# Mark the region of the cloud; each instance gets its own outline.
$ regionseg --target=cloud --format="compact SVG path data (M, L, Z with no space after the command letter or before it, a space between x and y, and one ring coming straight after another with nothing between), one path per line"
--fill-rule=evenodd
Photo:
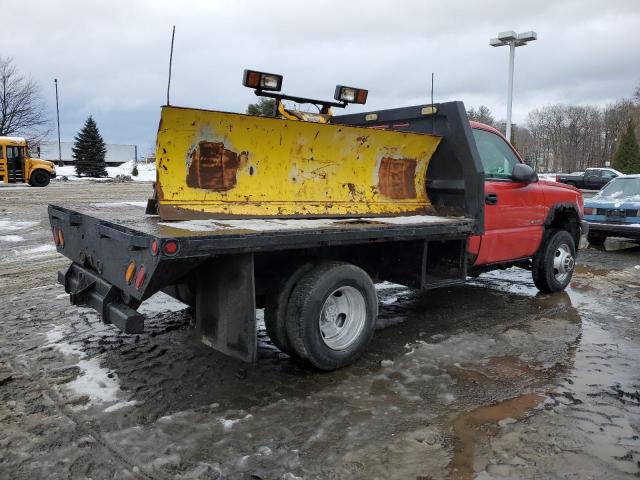
M137 143L143 151L152 148L160 107L165 101L171 25L177 25L171 97L173 104L242 112L256 97L240 85L242 70L248 67L284 74L284 90L289 93L329 99L337 82L370 89L368 110L428 102L431 72L435 72L436 101L458 99L469 105L487 104L498 118L504 118L508 49L488 47L488 39L503 30L537 30L540 40L517 50L514 104L514 120L521 123L530 109L553 103L604 104L628 95L640 80L636 59L640 44L640 3L636 0L601 1L589 0L526 1L503 0L431 2L419 1L244 1L171 2L167 1L67 1L5 0L0 41L3 55L12 56L21 70L39 81L55 119L53 77L59 78L62 138L71 140L89 113L93 114L108 143Z

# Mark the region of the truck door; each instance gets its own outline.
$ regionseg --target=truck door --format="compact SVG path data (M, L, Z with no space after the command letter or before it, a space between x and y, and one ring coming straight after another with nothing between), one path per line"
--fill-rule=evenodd
M542 191L537 182L531 183L516 182L511 179L512 168L521 161L510 145L500 136L490 131L474 128L473 133L485 172L485 233L480 237L472 238L469 245L479 247L475 264L480 265L504 262L532 256L538 248L542 238L545 211Z
M20 146L6 146L6 160L8 183L22 183L24 180L24 147Z
M584 175L584 188L589 189L599 189L603 185L603 181L601 176L602 172L601 170L587 169Z
M603 187L610 181L618 176L616 173L610 170L601 170L601 180L600 184L597 188L602 188Z

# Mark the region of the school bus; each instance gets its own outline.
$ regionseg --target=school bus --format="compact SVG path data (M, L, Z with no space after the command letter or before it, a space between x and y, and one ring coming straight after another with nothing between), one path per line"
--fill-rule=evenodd
M55 178L56 174L54 163L49 161L33 158L29 156L27 141L21 137L0 136L0 180L6 183L27 183L32 186L37 187L46 187L50 182L51 178Z

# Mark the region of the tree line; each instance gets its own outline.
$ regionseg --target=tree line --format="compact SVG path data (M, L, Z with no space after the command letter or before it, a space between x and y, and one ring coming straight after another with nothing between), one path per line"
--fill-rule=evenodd
M622 99L604 107L567 105L558 104L542 107L531 111L523 125L514 125L512 129L512 142L528 164L540 172L566 172L581 171L590 167L616 166L628 173L640 173L640 158L614 162L616 152L622 144L626 133L627 144L636 143L640 133L640 85L631 98ZM467 113L470 119L494 126L504 133L506 122L496 121L489 108L484 105L477 108L470 108Z
M637 139L640 132L640 84L630 98L622 99L605 107L555 104L538 108L529 113L524 125L514 125L512 129L512 142L527 162L539 172L571 172L593 167L616 166L625 173L640 173L640 154L633 153L638 151ZM38 84L19 73L13 64L12 58L0 58L0 135L25 135L33 145L49 133L49 122L46 117L44 104ZM87 174L104 175L104 143L93 120L90 116L82 131L75 140L74 153L79 165L87 165ZM504 132L505 122L497 121L487 106L468 109L468 118L496 127ZM247 113L257 115L271 115L273 111L273 99L261 99L258 103L249 106Z

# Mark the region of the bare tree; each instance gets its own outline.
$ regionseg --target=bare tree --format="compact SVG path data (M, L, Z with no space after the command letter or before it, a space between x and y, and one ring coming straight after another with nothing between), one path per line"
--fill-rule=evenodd
M496 127L496 122L494 117L490 109L486 105L481 105L476 110L473 106L467 110L467 115L469 120L478 122L492 126Z
M45 114L45 107L38 84L33 80L20 74L13 64L13 58L0 58L0 136L19 135L24 136L31 140L42 139L48 132L48 121Z

